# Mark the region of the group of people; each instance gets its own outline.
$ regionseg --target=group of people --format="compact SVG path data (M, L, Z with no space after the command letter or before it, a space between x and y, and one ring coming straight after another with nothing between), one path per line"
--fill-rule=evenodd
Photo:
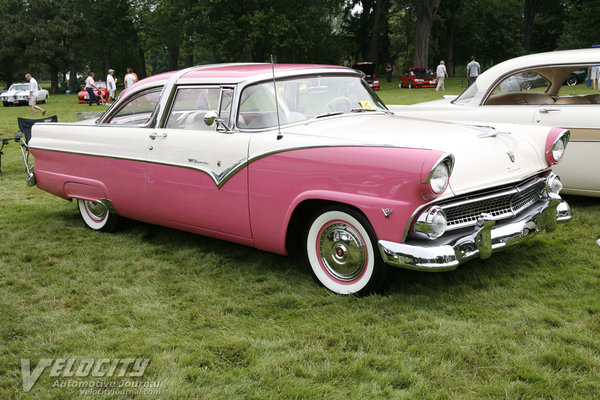
M91 71L85 82L85 89L88 93L90 107L95 102L100 106L101 99L96 94L95 90L100 90L95 84L95 73ZM115 100L116 96L116 81L114 77L115 70L109 68L106 80L106 84L108 92L108 100L107 105L111 104L110 102ZM127 73L124 78L124 87L127 88L137 82L138 78L131 68L127 68Z
M37 97L39 93L39 86L35 78L29 73L24 76L29 82L29 89L28 102L33 117L35 110L39 110L44 117L46 110L37 105ZM85 81L85 89L88 93L90 107L95 102L100 105L102 96L98 97L95 91L99 90L95 83L95 72L91 72ZM106 83L108 91L108 100L107 105L112 104L109 102L116 100L116 80L114 77L115 69L109 69L107 74ZM138 78L131 68L127 68L127 73L124 78L124 86L127 88L137 82Z
M477 78L481 72L481 68L479 63L476 60L474 56L471 56L470 61L467 65L466 69L469 87L473 83L474 83ZM448 77L447 69L443 60L442 59L436 69L436 76L438 83L435 90L438 91L445 91L444 79ZM393 68L390 63L387 63L385 71L386 71L387 77L388 86L392 88L392 80ZM599 71L599 77L600 75L600 69Z

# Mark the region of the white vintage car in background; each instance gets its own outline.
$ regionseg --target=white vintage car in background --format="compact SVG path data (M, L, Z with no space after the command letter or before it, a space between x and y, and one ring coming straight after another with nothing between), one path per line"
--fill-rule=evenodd
M427 102L408 106L392 105L387 106L398 115L450 121L486 121L526 123L553 126L569 129L571 133L569 149L566 153L564 162L552 169L560 176L564 186L563 193L600 197L600 90L586 87L585 80L580 78L584 72L600 65L600 48L560 51L523 56L500 63L481 74L476 81L459 96L447 96L442 100Z
M518 125L476 126L407 119L394 116L368 86L359 71L337 66L271 64L227 64L200 66L146 78L122 92L118 101L95 122L35 124L29 145L36 164L28 183L68 200L75 200L83 220L91 229L111 231L121 216L239 243L279 254L302 248L317 280L330 290L339 294L367 293L381 289L390 281L391 266L427 271L446 271L474 257L489 258L492 253L571 219L569 207L558 195L562 184L549 168L561 160L570 134L564 129Z
M29 89L29 83L14 83L9 87L8 91L4 92L0 94L0 99L5 107L14 104L28 105ZM38 84L38 90L37 103L46 103L49 97L49 93L46 89L42 89Z

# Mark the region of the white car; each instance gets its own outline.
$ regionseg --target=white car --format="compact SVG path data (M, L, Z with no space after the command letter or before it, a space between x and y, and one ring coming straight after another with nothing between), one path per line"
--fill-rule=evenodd
M4 92L0 94L0 99L5 107L15 103L17 105L22 104L28 105L29 87L29 83L14 83L9 87L8 91ZM38 84L38 90L37 103L46 103L49 97L49 93L46 89L42 89Z
M537 125L546 125L569 129L571 133L569 148L562 163L552 168L561 178L564 185L563 193L600 197L600 90L586 87L585 80L581 80L582 70L595 71L597 65L600 76L600 48L541 53L523 56L500 63L481 74L475 83L458 96L445 96L444 99L407 106L387 105L398 115L450 121L501 122L529 123Z

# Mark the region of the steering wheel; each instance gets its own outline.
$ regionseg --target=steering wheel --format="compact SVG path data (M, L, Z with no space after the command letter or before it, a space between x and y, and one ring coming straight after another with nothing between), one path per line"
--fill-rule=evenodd
M343 96L339 96L331 100L323 107L322 112L350 112L352 109L352 100L347 97Z

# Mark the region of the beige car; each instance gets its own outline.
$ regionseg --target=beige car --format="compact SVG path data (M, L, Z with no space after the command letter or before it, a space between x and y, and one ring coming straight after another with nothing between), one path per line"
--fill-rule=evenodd
M475 83L458 96L446 96L441 100L407 106L387 105L397 115L453 121L475 121L482 124L490 122L508 122L555 126L569 129L571 133L569 145L562 163L552 168L560 176L564 186L563 193L600 197L600 89L587 86L581 71L586 70L590 75L600 77L600 48L559 51L522 56L500 63L481 74Z

